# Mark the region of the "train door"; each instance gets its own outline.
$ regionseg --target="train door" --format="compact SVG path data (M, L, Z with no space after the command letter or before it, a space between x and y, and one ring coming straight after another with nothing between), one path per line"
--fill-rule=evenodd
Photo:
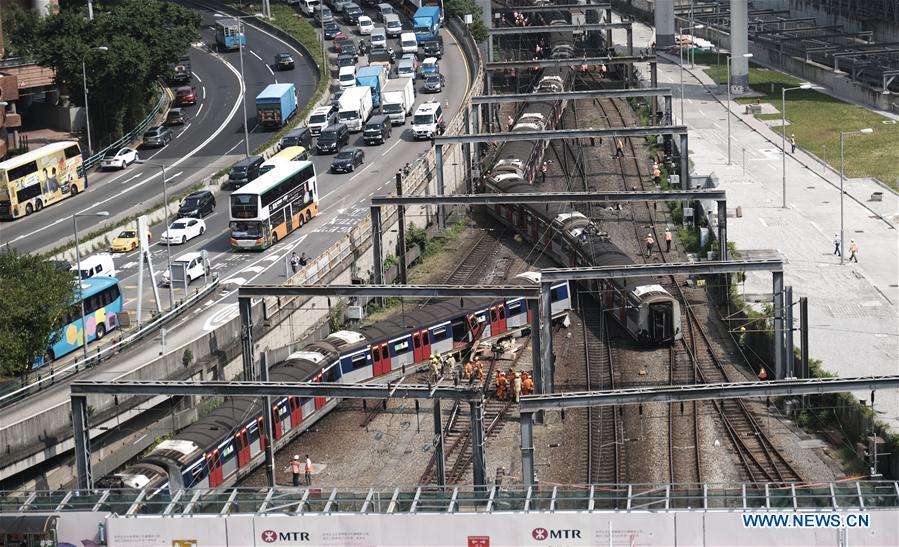
M298 397L289 397L291 413L291 424L292 428L298 427L302 422L302 408Z
M506 325L505 308L503 304L498 304L489 308L489 314L491 330L491 336L498 336L506 331Z
M383 344L372 346L373 376L379 376L385 373L389 368L389 357L387 349L387 343Z
M422 345L422 360L428 359L432 351L431 348L430 331L427 329L425 329L420 332L421 341Z
M315 397L315 408L316 410L322 408L326 403L326 397ZM320 382L324 379L323 378L322 375L318 375L320 376L316 377L315 381Z
M206 459L208 471L209 483L209 488L213 488L219 486L221 483L221 465L218 456L220 450L216 449L215 450L206 454Z
M421 336L421 332L416 332L412 334L413 342L413 362L417 363L425 360L429 358L429 354L424 356L422 355Z
M282 427L282 423L278 416L278 404L273 405L271 410L272 420L272 424L274 431L274 438L277 440L282 436L283 432Z
M235 449L237 450L237 454L238 468L243 468L249 460L249 449L247 435L247 429L244 428L234 436Z
M651 339L656 342L660 342L673 340L673 330L672 326L673 308L670 302L654 303L649 306L649 327Z
M251 447L251 458L257 454L264 452L266 443L266 440L264 424L264 419L261 415L257 419L255 430L255 434L258 434L258 452L255 448ZM251 439L253 436L251 434Z

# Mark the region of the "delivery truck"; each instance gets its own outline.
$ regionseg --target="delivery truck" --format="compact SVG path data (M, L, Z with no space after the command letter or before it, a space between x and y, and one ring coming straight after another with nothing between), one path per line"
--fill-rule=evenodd
M387 70L382 66L369 66L359 69L356 75L356 86L367 86L371 88L371 92L372 104L374 108L380 107L381 103L381 95L383 87L387 84Z
M358 132L362 130L363 126L370 116L373 110L371 87L363 85L347 89L341 96L339 100L338 121L347 125L350 132Z
M276 130L283 126L297 111L297 97L296 88L293 83L269 84L256 98L257 122L262 129Z
M414 83L412 78L396 78L389 81L382 91L382 101L381 112L389 116L393 125L404 125L407 117L413 112L415 97L415 92Z
M413 29L419 44L426 41L437 39L440 26L440 8L436 6L426 6L418 9L413 18Z

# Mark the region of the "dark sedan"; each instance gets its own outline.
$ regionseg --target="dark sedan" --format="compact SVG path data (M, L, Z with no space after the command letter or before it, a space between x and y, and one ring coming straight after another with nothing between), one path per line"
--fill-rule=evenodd
M284 53L280 53L275 56L275 66L277 70L293 70L295 66L294 60L290 54Z
M333 40L340 32L340 28L336 23L332 22L327 22L323 24L324 34L324 38L327 40Z
M425 58L430 57L434 57L438 59L442 59L443 48L439 41L435 40L429 40L420 45L420 54Z
M344 5L344 17L346 22L350 25L356 25L360 16L364 15L363 10L358 6L354 4Z
M424 83L424 91L430 93L437 93L442 91L445 85L445 78L443 74L438 73L436 74L431 74L426 77Z
M341 172L342 173L352 172L357 165L363 164L364 160L364 150L354 147L342 151L337 154L331 164L331 171L335 173Z

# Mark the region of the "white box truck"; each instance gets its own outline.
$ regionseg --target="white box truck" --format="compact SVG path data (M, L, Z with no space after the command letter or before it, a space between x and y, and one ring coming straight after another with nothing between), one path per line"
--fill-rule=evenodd
M370 116L373 108L371 87L365 86L357 86L346 90L341 96L339 100L338 121L345 123L350 132L358 132L362 130L363 126Z
M410 78L396 78L388 81L382 92L382 101L381 112L389 116L393 125L404 125L406 122L406 117L413 112L415 97L414 81Z

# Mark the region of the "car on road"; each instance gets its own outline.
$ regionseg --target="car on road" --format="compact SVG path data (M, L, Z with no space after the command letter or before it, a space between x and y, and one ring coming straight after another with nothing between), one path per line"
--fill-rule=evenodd
M417 57L413 54L406 54L396 63L396 69L397 77L405 78L404 77L412 78L413 80L417 78L418 64Z
M425 77L423 91L429 93L437 93L442 91L445 85L445 78L443 74L438 73L436 74L431 74Z
M216 206L216 202L213 193L207 190L201 190L192 193L185 197L181 203L177 214L178 218L192 217L201 218L213 213Z
M138 155L137 150L127 147L120 148L109 150L103 157L100 162L101 169L122 169L138 160Z
M143 136L143 146L148 147L159 147L167 145L172 140L174 136L171 130L165 126L154 126L146 131Z
M424 58L431 57L441 59L443 54L443 49L441 43L437 40L428 40L419 45L419 52Z
M225 185L233 189L236 189L256 179L259 175L259 168L265 162L265 157L256 155L258 156L250 156L240 161L232 167L229 174L229 178Z
M351 88L356 86L356 69L355 65L341 67L339 70L338 82L341 89Z
M369 17L363 15L358 17L357 22L357 30L360 35L371 35L374 28L373 20Z
M400 36L403 31L403 27L401 22L397 14L389 14L384 17L384 21L386 32L389 37L395 37Z
M376 6L377 10L377 16L378 20L382 22L386 22L385 18L389 15L396 13L395 9L390 4L386 3L380 3Z
M418 43L414 32L403 32L400 36L400 45L402 53L418 53Z
M295 66L294 60L290 54L286 53L278 53L275 57L275 66L277 70L293 70Z
M439 65L437 59L433 57L430 57L423 60L420 66L420 72L423 77L433 74L439 73Z
M182 125L188 122L189 118L188 113L179 107L170 109L166 117L165 123L167 126Z
M354 171L355 167L364 163L364 151L357 147L352 147L341 151L335 156L331 164L330 168L333 173L344 173Z
M188 252L176 258L173 262L173 267L177 265L184 268L188 284L197 279L201 278L205 275L209 275L210 269L208 261L204 259L203 253L199 252ZM171 271L165 270L162 275L162 285L167 286L170 282L172 275Z
M175 98L174 100L175 106L184 106L195 105L197 102L197 97L196 88L193 86L183 86L177 88L174 90Z
M334 39L333 45L335 52L339 55L344 53L343 48L349 46L353 46L353 40L344 34L340 32Z
M159 243L184 244L189 240L204 234L206 230L206 226L204 221L200 219L191 218L189 219L178 219L171 223L169 227L160 235Z
M331 9L324 7L320 7L315 10L314 16L314 20L316 24L320 26L326 23L333 22L334 18Z
M343 12L348 5L353 3L351 0L330 0L330 3L334 12Z
M388 45L386 32L383 27L376 27L371 31L370 35L370 42L372 49L379 48L387 48L387 44Z
M354 59L358 62L358 57L359 53L357 47L351 40L347 40L347 41L341 44L340 54L352 55Z
M344 19L348 25L356 25L360 17L364 16L364 12L357 4L353 3L348 4L344 5Z
M349 144L349 131L345 123L340 122L330 125L322 130L316 142L316 148L319 154L325 154L338 153L345 146Z
M311 113L307 125L313 135L316 136L326 127L336 122L337 118L337 107L332 105L318 107Z
M338 55L337 62L338 72L340 68L351 66L355 66L358 60L356 56L348 53Z
M139 244L138 232L134 229L128 229L121 231L111 243L110 252L126 252L134 250L138 248ZM148 241L152 241L152 235L148 230Z
M323 32L325 40L333 40L341 32L339 26L334 21L324 23L323 28Z

